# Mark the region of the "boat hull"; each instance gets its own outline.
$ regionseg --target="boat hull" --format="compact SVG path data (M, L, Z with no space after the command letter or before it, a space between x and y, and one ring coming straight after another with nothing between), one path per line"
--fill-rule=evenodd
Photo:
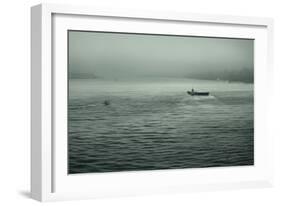
M195 92L187 91L188 94L192 96L208 96L209 94L209 92Z

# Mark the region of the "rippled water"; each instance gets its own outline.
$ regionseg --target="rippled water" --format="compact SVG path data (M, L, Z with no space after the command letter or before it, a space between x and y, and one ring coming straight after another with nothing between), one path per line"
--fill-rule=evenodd
M254 161L253 146L254 141L253 114L253 84L231 83L215 81L184 79L164 79L109 81L103 80L89 79L87 80L70 80L69 87L68 128L68 137L69 173L105 172L139 170L167 169L174 168L190 168L224 166L253 165ZM186 91L193 87L197 90L211 91L211 95L206 97L192 96L187 95ZM104 104L105 99L109 101L109 105Z

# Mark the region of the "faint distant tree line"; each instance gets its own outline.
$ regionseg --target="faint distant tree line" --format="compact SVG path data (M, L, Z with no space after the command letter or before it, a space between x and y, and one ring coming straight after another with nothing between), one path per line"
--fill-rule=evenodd
M70 72L69 74L69 78L72 79L94 79L98 78L97 76L93 74L83 73L74 73Z
M243 68L239 70L233 70L228 69L217 71L212 70L208 71L196 72L187 76L187 77L192 78L200 79L213 80L217 80L234 81L238 81L248 83L253 83L254 81L254 74L253 69L247 68Z

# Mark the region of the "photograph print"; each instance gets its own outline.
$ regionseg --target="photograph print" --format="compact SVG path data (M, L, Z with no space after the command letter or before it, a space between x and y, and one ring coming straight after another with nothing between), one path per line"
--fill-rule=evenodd
M240 166L254 165L254 40L250 39L150 34L126 33L68 30L68 168L68 174L156 170Z

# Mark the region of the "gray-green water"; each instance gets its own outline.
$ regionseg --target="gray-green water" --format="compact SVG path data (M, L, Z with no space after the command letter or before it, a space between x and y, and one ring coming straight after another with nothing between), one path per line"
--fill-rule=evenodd
M231 82L199 80L170 78L171 79L123 80L73 79L69 80L68 132L68 137L69 173L105 172L181 168L198 168L203 167L226 166L253 165L254 161L253 146L254 141L253 114L253 84L236 83ZM187 95L186 91L193 87L197 90L212 92L210 96L203 97ZM109 101L109 105L104 104L105 99Z

